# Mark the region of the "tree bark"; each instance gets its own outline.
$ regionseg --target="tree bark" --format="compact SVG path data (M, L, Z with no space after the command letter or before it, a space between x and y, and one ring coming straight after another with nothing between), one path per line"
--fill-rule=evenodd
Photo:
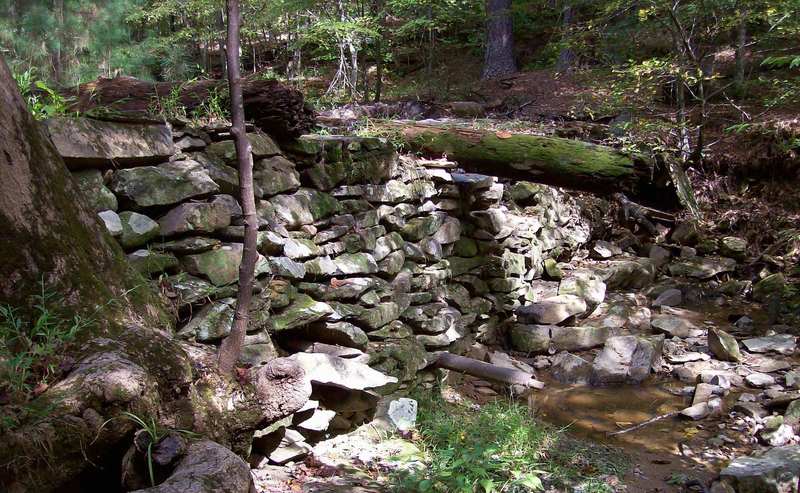
M277 359L250 372L251 385L239 385L216 373L216 355L205 347L176 341L171 334L173 322L153 288L130 267L120 247L86 203L58 153L40 125L31 116L4 61L0 57L0 105L4 110L0 125L0 226L4 235L0 247L0 303L22 308L30 306L31 296L40 293L42 279L47 288L60 294L61 311L93 316L94 322L81 330L75 344L63 349L71 368L60 380L52 380L47 391L29 401L24 407L47 412L21 413L17 424L0 433L0 491L66 491L90 481L96 491L115 491L119 485L117 477L109 482L107 471L117 466L134 426L119 414L125 410L152 419L164 427L193 430L242 454L248 450L254 429L296 412L306 401L312 389L301 367L289 359Z
M575 53L569 45L569 34L573 19L573 11L572 7L569 3L565 3L562 12L562 27L563 31L562 36L562 42L566 43L560 52L556 65L556 69L559 71L566 71L572 68L575 58Z
M637 202L673 210L683 205L690 208L694 199L680 167L668 166L656 159L642 154L623 152L612 148L564 138L442 127L418 124L389 124L389 128L396 129L401 139L412 149L427 157L438 158L445 155L468 171L506 178L536 182L599 194L623 193Z
M497 78L513 74L517 71L513 53L513 24L511 14L511 0L487 0L486 6L487 14L487 33L484 66L482 74L483 79Z
M240 45L239 34L241 18L239 0L227 0L228 29L227 34L228 77L230 90L232 123L231 132L234 138L238 161L240 198L245 225L243 253L239 271L237 305L230 335L222 342L219 352L218 361L221 373L232 375L235 364L239 357L249 321L249 308L252 297L252 287L254 279L255 265L258 257L257 246L258 220L257 222L253 185L253 166L252 149L246 133L244 107L239 58Z
M745 69L745 51L747 39L747 11L741 11L739 21L737 26L736 55L735 60L736 64L735 69L735 81L734 86L737 97L742 98L744 95Z

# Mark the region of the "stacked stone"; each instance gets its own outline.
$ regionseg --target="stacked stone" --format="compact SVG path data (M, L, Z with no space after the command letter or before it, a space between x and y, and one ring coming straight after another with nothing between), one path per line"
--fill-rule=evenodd
M279 147L268 135L253 131L249 133L254 159L254 185L259 223L257 277L250 322L240 365L259 365L281 354L292 353L308 374L313 386L312 402L294 416L259 432L253 451L278 464L307 453L308 442L371 419L381 396L408 386L433 358L432 351L464 348L476 337L489 338L514 309L540 299L534 281L542 276L544 260L585 241L589 232L576 207L554 189L528 184L505 186L494 178L458 172L451 162L400 159L389 144L374 138L308 135ZM228 335L233 318L244 229L238 191L235 148L227 127L173 129L162 125L128 124L79 120L54 120L48 123L51 136L90 204L125 251L133 267L155 281L174 304L181 319L176 337L206 344L217 344Z

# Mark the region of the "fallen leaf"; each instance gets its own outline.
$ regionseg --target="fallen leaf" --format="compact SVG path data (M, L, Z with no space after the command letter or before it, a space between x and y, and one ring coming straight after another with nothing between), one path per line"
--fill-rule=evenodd
M44 382L40 382L33 390L34 397L40 395L46 391L49 387L50 386L46 383Z
M514 135L513 134L507 131L497 131L495 135L499 138L502 139L507 139L512 137Z

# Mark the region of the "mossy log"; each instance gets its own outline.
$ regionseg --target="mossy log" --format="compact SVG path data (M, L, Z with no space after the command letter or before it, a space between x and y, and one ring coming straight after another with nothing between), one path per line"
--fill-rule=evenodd
M117 117L144 118L156 116L169 106L181 106L190 118L193 112L209 104L212 97L226 95L228 90L226 80L206 80L191 82L162 82L154 83L125 76L111 78L99 78L94 81L82 84L71 95L77 99L70 110L92 113L97 118L105 115ZM316 125L315 112L305 101L301 92L277 81L243 79L242 84L245 111L247 119L272 136L279 139L291 139L306 133Z
M600 194L622 193L638 202L669 209L678 208L684 201L676 187L676 183L685 187L685 181L680 179L684 172L678 167L671 167L662 160L641 154L625 152L605 146L564 138L417 124L390 124L390 128L397 129L403 142L413 150L431 158L446 157L468 171L505 178L530 181Z

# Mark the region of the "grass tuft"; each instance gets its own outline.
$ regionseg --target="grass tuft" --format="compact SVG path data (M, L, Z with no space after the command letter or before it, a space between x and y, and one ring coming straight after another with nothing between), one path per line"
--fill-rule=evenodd
M500 400L481 406L473 404L452 404L444 401L438 392L415 395L419 403L417 444L424 452L426 457L425 466L401 473L393 478L396 491L482 493L543 491L545 487L581 484L582 490L588 493L612 492L602 478L612 475L621 476L627 468L627 461L622 453L613 448L582 442L567 436L563 430L535 421L525 405L511 400Z

